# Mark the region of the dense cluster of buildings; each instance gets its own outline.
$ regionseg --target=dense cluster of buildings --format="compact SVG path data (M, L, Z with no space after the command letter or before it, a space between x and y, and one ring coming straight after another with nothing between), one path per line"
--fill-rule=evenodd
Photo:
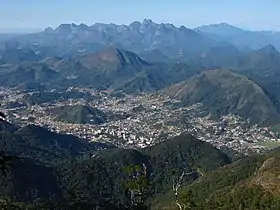
M279 142L280 146L280 140L277 135L270 130L270 128L253 125L237 116L231 115L225 116L219 120L213 120L209 114L200 114L205 111L200 103L189 107L179 108L173 108L174 101L159 95L149 95L127 96L120 98L113 97L108 92L101 92L84 88L72 88L67 91L78 91L90 93L96 100L77 100L59 101L32 106L25 106L18 108L12 108L6 110L14 120L18 120L21 124L32 123L46 127L52 131L75 135L92 141L109 142L122 147L145 147L183 133L190 133L199 139L210 143L219 148L225 146L235 150L245 152L251 151L260 152L264 147L259 143L268 141ZM106 113L126 113L127 117L120 119L110 119L105 123L100 125L86 124L72 124L58 121L55 116L51 115L48 111L50 107L70 105L78 105L85 104L88 106L92 106ZM8 96L3 98L3 104L13 101L19 101L22 97L22 93L9 92ZM5 94L5 89L1 92Z

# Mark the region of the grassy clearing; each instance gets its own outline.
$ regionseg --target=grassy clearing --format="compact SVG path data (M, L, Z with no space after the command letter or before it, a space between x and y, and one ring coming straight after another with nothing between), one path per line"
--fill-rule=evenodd
M266 147L271 148L269 149L275 148L280 146L280 142L270 141L263 141L265 142L261 142L257 143L257 145Z

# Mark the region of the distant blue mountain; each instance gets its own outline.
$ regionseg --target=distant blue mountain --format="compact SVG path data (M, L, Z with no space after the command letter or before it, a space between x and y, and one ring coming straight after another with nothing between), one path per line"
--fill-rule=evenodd
M61 24L56 29L48 28L41 32L22 36L16 39L21 47L26 46L30 47L35 51L42 51L42 46L45 49L52 49L55 54L59 56L64 56L67 54L73 55L79 53L86 53L100 51L101 48L111 47L133 51L139 54L146 53L149 51L160 50L165 56L178 57L195 53L201 53L217 43L195 31L182 26L180 27L176 27L172 24L164 23L156 23L151 20L146 19L141 22L135 21L128 25L123 25L96 23L92 26L88 26L84 24Z
M199 27L194 30L204 35L208 36L208 37L217 41L224 41L229 42L235 45L235 46L243 49L250 48L255 50L263 47L270 44L274 45L277 49L280 49L280 32L266 31L252 31L246 30L224 23L219 23L221 24L216 24L204 25Z

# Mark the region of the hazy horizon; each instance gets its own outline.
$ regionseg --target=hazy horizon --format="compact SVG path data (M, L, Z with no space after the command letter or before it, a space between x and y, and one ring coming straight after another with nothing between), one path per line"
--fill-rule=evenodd
M78 25L81 24L85 24L89 26L93 25L97 23L107 24L126 25L128 25L133 22L136 21L142 22L144 19L148 19L150 18L145 18L142 20L135 20L129 23L124 23L104 22L95 22L91 24L87 24L83 22L64 22L60 23L57 25L52 27L52 26L45 27L39 28L1 28L0 26L0 33L3 34L19 34L34 33L42 31L49 27L50 27L54 29L58 27L62 24L74 24ZM157 22L151 19L149 20L151 20L157 24L163 23L172 24L176 26L176 27L185 26L185 27L190 29L194 29L201 26L210 25L227 24L244 30L253 31L263 31L280 32L280 28L279 30L272 30L254 29L246 28L235 25L225 22L210 23L201 25L198 25L194 27L189 27L186 25L177 25L171 22Z
M0 16L1 20L0 27L0 31L7 30L18 30L20 29L41 30L48 27L54 28L63 23L83 23L91 25L97 22L105 23L126 24L135 21L140 21L146 18L158 23L164 22L173 24L177 26L183 25L188 28L194 28L198 26L210 24L215 24L224 22L234 26L250 30L263 30L280 31L280 24L277 20L279 16L280 8L280 4L276 0L264 1L248 0L245 2L240 0L234 1L212 0L211 2L204 0L200 0L188 2L182 0L172 1L163 0L161 1L156 0L152 1L144 0L137 3L127 0L121 2L117 2L112 0L97 1L93 0L68 1L64 0L56 1L52 0L46 1L42 1L28 0L24 1L18 0L0 2Z

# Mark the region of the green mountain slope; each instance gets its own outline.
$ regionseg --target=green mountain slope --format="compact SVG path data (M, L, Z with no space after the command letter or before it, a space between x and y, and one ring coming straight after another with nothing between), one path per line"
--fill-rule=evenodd
M202 177L191 184L183 186L180 191L181 199L180 203L190 209L269 209L277 210L280 206L279 193L280 195L280 185L279 176L280 168L279 161L280 155L279 150L271 153L247 158L240 160ZM168 209L172 210L177 208L171 191L164 196L156 201L153 209Z
M128 93L133 94L141 92L151 92L159 90L186 79L194 75L203 70L203 68L197 64L192 64L190 65L186 63L179 63L181 62L174 63L173 62L166 64L157 64L145 69L137 74L131 79L127 81L116 89L121 90Z
M264 91L274 103L277 107L278 111L280 107L279 103L280 99L280 87L279 83L280 71L280 52L276 50L274 46L270 44L263 47L255 51L250 50L246 52L237 51L231 46L227 44L222 45L214 47L208 52L199 57L196 57L192 60L187 62L196 63L206 67L205 69L231 69L240 74L245 76L254 82L261 87Z
M92 124L101 124L106 122L107 120L107 115L103 112L95 108L87 106L79 105L75 105L77 106L65 106L53 108L49 110L51 114L53 114L58 120L70 123L81 124L87 124L85 123Z
M280 64L280 54L273 45L267 45L260 49L249 54L245 57L239 61L239 68L242 70L246 70L250 69L253 71L258 71L258 69L267 70L269 69L276 70L277 66L278 68Z
M147 193L149 200L154 196L172 188L172 179L183 171L193 171L193 180L200 176L198 171L208 172L216 169L230 162L228 157L208 143L202 142L189 135L183 135L148 149L136 150L126 149L110 149L101 151L90 158L66 159L55 165L42 168L41 171L47 170L44 174L49 175L49 179L53 178L58 181L56 183L49 183L54 187L50 191L49 186L41 186L40 183L36 184L36 179L32 182L21 182L21 179L16 180L20 189L24 188L27 193L31 184L33 185L32 189L36 190L38 195L51 195L56 203L63 202L70 204L74 201L90 204L101 205L102 202L113 203L117 206L125 206L129 200L128 199L125 184L129 179L124 170L131 165L146 165L148 178L150 183ZM16 173L15 169L11 168L11 173L6 180L7 185L2 186L3 195L10 198L12 202L34 200L29 196L20 196L20 198L9 196L17 193L11 180L14 179L12 174ZM35 167L32 176L37 177L41 175L36 170L36 163L31 167ZM25 171L23 169L21 177L25 176ZM49 196L40 196L43 200ZM53 148L54 153L60 148ZM33 153L37 153L35 148ZM60 200L62 196L65 200ZM69 148L64 147L66 151ZM4 187L8 185L12 187Z
M64 90L61 92L55 92L45 91L35 92L31 94L28 94L23 97L24 102L29 105L32 105L46 103L50 103L54 102L63 101L70 99L82 99L80 98L91 100L94 98L88 93L84 93L76 91L64 91Z
M94 143L90 143L85 140L82 140L74 136L55 133L49 131L41 127L33 125L29 125L12 132L4 132L6 131L0 133L0 141L1 149L13 155L43 162L51 162L61 160L67 158L78 156L85 154L92 151L108 147L104 144Z
M237 66L234 69L260 85L275 103L278 109L280 108L279 102L280 100L280 96L279 92L280 88L279 81L280 73L279 68L280 70L280 52L277 51L274 46L268 45L256 51L249 54L239 61Z
M100 196L108 199L111 198L114 203L118 203L124 205L127 200L124 184L127 179L127 176L123 169L130 165L140 165L145 164L147 168L148 178L151 184L149 188L148 194L150 198L168 189L172 188L172 178L177 176L177 172L184 170L187 171L194 171L193 179L199 176L196 171L198 166L203 171L210 171L216 169L220 166L229 163L229 158L218 150L213 147L209 144L196 140L193 136L185 135L172 139L158 146L137 151L120 149L104 150L93 158L85 161L81 161L71 164L64 163L57 168L63 172L61 182L65 184L65 188L71 189L76 182L75 193L82 198L87 198Z
M226 42L223 42L216 46L215 46L204 52L198 56L191 57L187 57L182 59L181 60L193 65L196 64L201 66L208 70L220 68L231 69L235 68L241 58L242 59L246 54L246 52L243 52L233 45Z
M144 65L148 65L148 63L143 60L135 54L129 51L122 50L113 48L107 48L109 49L95 53L86 55L81 57L80 61L82 65L89 69L93 69L97 68L101 70L102 70L102 68L106 69L106 67L111 67L111 69L107 69L113 71L117 71L119 67L123 67L129 65L130 65L136 69L141 69Z
M74 209L81 208L90 209L98 207L102 209L125 209L129 201L129 196L124 185L129 179L124 169L131 165L146 165L149 183L146 194L147 198L147 204L151 203L152 209L163 209L174 210L179 208L175 203L174 191L172 191L173 179L177 179L183 172L190 172L182 178L182 185L179 189L179 203L187 209L266 209L279 210L280 202L279 198L280 192L279 176L280 170L280 147L266 154L247 157L232 163L227 156L209 144L198 140L188 135L182 135L152 147L139 150L123 149L110 149L100 151L90 158L86 157L75 159L67 159L52 165L47 165L27 159L14 160L6 176L0 179L0 193L1 199L0 204L1 208L5 205L9 207L18 206L33 209L43 208ZM32 147L33 153L37 153L36 147ZM57 147L49 151L56 152ZM70 149L64 146L65 150Z
M7 66L0 70L0 79L1 85L10 87L19 86L26 89L37 89L40 87L47 90L50 88L66 89L70 86L82 86L114 90L122 90L128 93L150 92L158 90L181 81L202 71L205 67L199 62L192 62L190 65L183 62L167 62L151 64L143 60L136 54L128 51L112 48L108 48L99 52L87 54L80 56L70 58L48 57L33 63L28 62L22 63L18 66Z
M17 130L18 128L19 127L15 125L5 121L5 120L0 119L0 132L13 132Z
M18 201L32 201L38 198L46 199L49 200L55 193L59 198L63 198L60 196L62 195L58 185L58 181L53 169L52 168L41 163L39 163L29 159L20 159L12 161L10 168L11 168L6 176L1 175L0 182L0 195L1 199L0 204L1 209L6 209L1 205L3 201L11 202L11 200ZM12 208L6 208L9 209L14 209Z
M13 86L11 87L18 86L32 84L35 86L35 84L41 84L45 85L56 84L60 83L60 85L63 85L62 81L65 80L59 73L43 65L38 65L35 63L23 63L23 64L17 67L8 69L4 71L0 71L0 84L3 86Z
M171 59L159 50L154 49L154 50L145 51L138 55L142 56L140 57L142 58L146 61L150 62L151 63L166 63L171 61Z
M27 48L22 48L24 49L7 49L2 52L0 63L8 64L12 64L14 65L19 64L23 62L31 61L38 61L40 58L40 56L38 55L33 51Z
M65 59L57 57L48 57L36 62L20 62L15 66L7 66L0 70L0 82L2 86L15 86L38 83L38 84L51 86L52 88L57 86L61 87L74 85L91 86L96 87L101 85L110 88L117 87L122 83L134 77L138 73L151 65L135 54L129 51L111 48L106 49L98 52L72 58Z
M69 79L72 84L92 86L97 86L101 85L107 87L117 87L121 83L133 77L139 72L145 68L151 65L140 58L140 57L133 53L128 51L113 48L109 48L102 51L85 55L68 60L59 60L55 63L51 63L51 67Z
M223 165L230 163L229 157L211 145L207 143L198 140L194 137L189 135L183 135L174 138L170 140L145 149L144 148L144 152L150 156L150 162L152 169L152 176L154 180L155 186L155 194L159 194L167 190L170 190L172 187L174 177L179 177L183 171L188 172L193 172L190 177L184 177L183 182L191 181L199 177L202 172L205 173L212 171L218 168Z
M178 106L187 106L198 103L202 103L207 110L211 113L213 117L219 117L230 113L239 115L245 119L249 119L252 123L267 124L274 124L279 122L279 115L273 103L270 99L260 87L245 77L228 70L213 70L204 72L185 81L167 88L161 92L173 98L181 100Z
M122 85L117 88L116 90L121 90L129 94L133 94L145 92L150 92L158 90L165 87L169 85L171 81L169 81L168 75L165 69L164 69L160 66L155 66L148 68L135 75L136 76L126 82Z

